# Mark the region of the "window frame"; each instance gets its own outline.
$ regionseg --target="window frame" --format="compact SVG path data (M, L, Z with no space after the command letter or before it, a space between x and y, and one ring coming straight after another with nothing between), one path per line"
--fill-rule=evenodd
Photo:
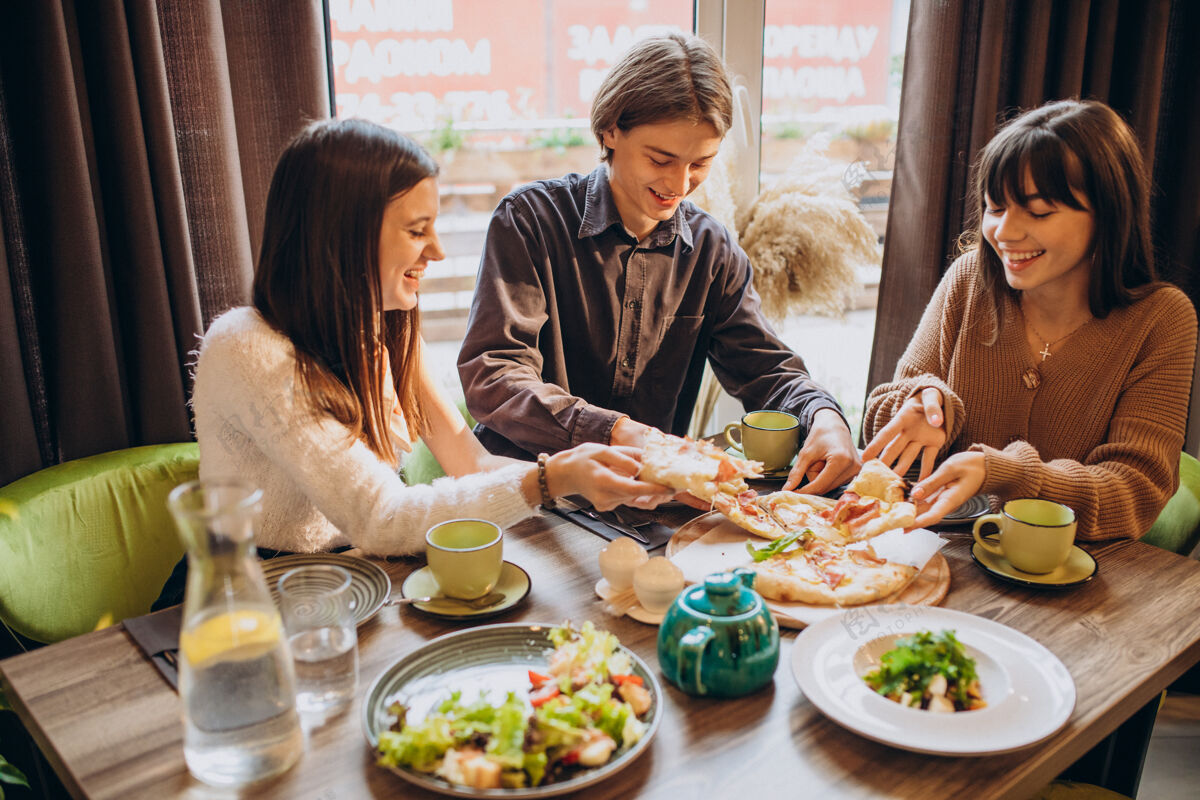
M748 148L738 163L735 178L739 185L752 187L754 197L760 189L761 157L761 130L766 0L696 0L694 7L694 31L715 47L737 83L745 87L749 96Z

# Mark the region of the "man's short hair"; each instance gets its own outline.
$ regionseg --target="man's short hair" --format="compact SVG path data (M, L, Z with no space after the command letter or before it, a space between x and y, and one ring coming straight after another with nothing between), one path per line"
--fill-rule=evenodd
M593 132L601 146L601 161L610 161L612 153L603 143L603 133L615 127L625 132L639 125L680 120L711 123L722 138L732 125L732 94L729 79L722 61L712 46L697 36L670 33L637 41L607 73L593 101L590 119Z

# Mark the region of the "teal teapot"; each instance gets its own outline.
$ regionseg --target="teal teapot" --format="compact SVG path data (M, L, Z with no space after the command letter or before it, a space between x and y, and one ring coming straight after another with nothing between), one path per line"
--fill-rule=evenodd
M779 627L761 597L751 589L755 574L749 569L739 568L733 571L709 575L702 585L692 586L680 593L666 613L660 627L657 646L660 668L667 679L688 694L717 697L736 697L756 691L772 681L779 657Z

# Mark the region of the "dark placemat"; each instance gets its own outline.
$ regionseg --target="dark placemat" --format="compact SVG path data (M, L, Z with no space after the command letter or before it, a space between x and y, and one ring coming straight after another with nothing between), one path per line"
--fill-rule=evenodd
M147 656L169 684L177 690L178 673L177 666L178 641L182 618L182 605L176 605L165 609L142 616L126 619L122 624L138 646Z
M610 541L620 537L629 538L650 551L664 547L674 532L674 528L657 521L653 521L648 524L637 526L637 531L647 539L647 543L640 542L604 522L593 519L580 511L568 511L562 507L554 509L555 514Z

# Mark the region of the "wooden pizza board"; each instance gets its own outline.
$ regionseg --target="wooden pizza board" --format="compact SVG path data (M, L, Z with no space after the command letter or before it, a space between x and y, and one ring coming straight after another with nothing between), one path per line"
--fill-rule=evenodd
M921 572L902 590L881 601L866 606L892 604L925 605L937 605L946 597L950 584L950 569L946 558L939 552L932 557ZM785 604L766 601L778 623L783 627L802 628L849 607L821 606L789 603ZM670 558L718 526L736 526L720 513L714 511L693 519L680 527L667 543L665 550L666 557ZM746 532L747 540L759 541L757 537Z

